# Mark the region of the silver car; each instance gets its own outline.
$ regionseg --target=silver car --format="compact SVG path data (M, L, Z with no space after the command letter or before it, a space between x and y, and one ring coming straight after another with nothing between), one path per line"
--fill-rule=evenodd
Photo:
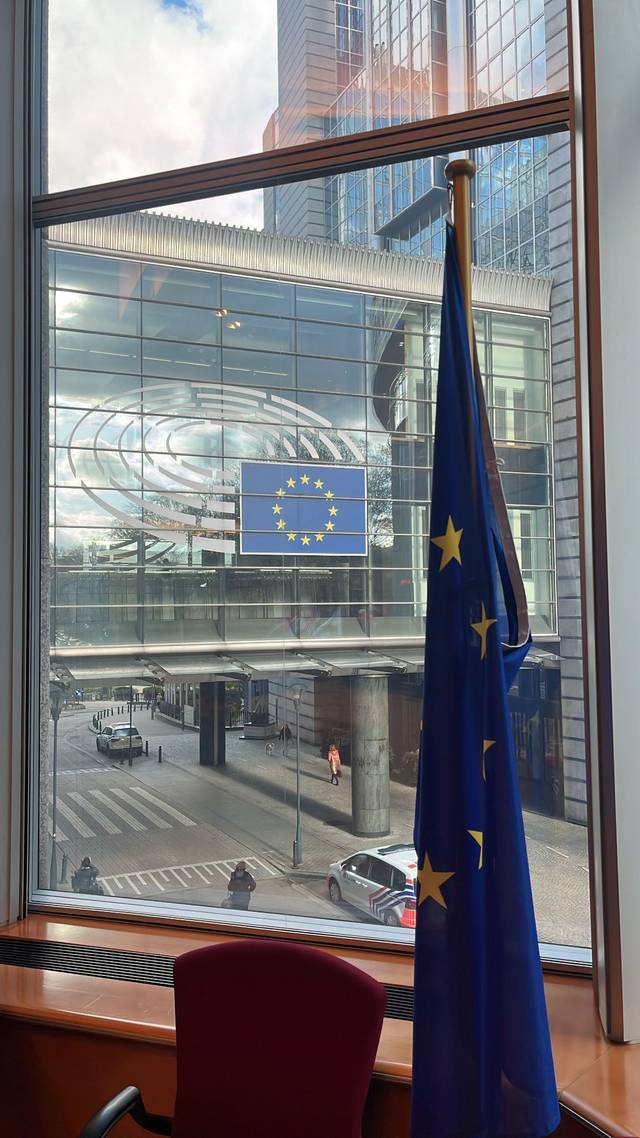
M96 738L97 750L111 757L122 759L128 758L130 752L133 757L142 755L143 749L143 740L137 728L128 724L117 724L113 726L106 726Z

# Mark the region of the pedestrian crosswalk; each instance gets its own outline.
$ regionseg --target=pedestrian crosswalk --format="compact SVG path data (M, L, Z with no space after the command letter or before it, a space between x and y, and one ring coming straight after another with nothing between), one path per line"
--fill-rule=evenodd
M56 835L59 842L96 838L105 835L114 836L132 831L140 833L150 830L169 830L175 827L195 827L198 823L185 813L142 786L131 785L127 787L93 788L82 791L70 790L58 793L56 801ZM57 823L62 822L63 831Z
M240 858L244 860L249 870L257 880L278 876L277 871L265 861L258 857L241 854L232 859L169 866L108 876L99 878L107 896L138 896L206 886L217 886L224 894L230 874Z

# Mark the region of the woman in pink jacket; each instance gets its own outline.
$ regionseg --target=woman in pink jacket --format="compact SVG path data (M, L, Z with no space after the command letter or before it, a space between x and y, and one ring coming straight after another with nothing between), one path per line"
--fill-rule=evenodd
M339 752L335 743L332 743L329 748L327 757L331 774L331 785L339 785L339 779L341 776L341 761Z

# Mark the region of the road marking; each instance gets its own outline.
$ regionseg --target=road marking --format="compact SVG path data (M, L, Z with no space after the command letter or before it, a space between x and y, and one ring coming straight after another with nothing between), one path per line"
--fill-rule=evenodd
M57 803L57 809L72 825L78 832L81 837L88 838L96 837L95 832L89 828L69 806L59 799Z
M115 813L119 817L135 830L141 832L147 830L147 827L136 819L131 813L107 796L107 794L97 789L92 789L90 793ZM117 788L114 788L109 791L110 794L118 794Z
M144 805L131 797L131 796L124 788L112 788L111 793L115 794L125 801L142 815L162 829L167 829L172 828L172 824L164 819Z
M68 796L74 800L80 807L97 821L104 829L109 834L113 835L122 833L121 829L113 824L108 817L98 808L91 803L80 792L69 791Z
M66 768L59 771L59 775L73 775L84 774L107 773L111 772L111 767L101 764L88 768Z
M168 804L165 803L145 789L141 787L129 787L128 789L134 793L140 795L155 806L176 819L186 826L196 826L197 823Z
M209 863L205 863L203 868L208 869L209 865L213 867L211 872L215 871L219 872L226 880L230 875L228 867L227 862L218 863L213 862Z
M99 880L110 895L114 895L114 890L119 890L122 895L127 888L138 896L143 891L155 891L164 892L169 888L189 889L202 883L220 888L220 876L226 884L230 875L230 871L237 863L240 857L229 860L168 866L113 875ZM249 870L262 880L270 876L278 876L277 871L261 858L242 856Z

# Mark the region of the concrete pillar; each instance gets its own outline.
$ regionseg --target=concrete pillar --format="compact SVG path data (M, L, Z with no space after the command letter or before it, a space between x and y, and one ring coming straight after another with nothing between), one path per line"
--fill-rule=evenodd
M351 682L352 747L351 755L352 815L354 834L380 838L390 832L389 736L388 677L384 677L354 677Z
M199 759L201 765L210 766L223 766L225 762L225 682L204 682L200 684Z

